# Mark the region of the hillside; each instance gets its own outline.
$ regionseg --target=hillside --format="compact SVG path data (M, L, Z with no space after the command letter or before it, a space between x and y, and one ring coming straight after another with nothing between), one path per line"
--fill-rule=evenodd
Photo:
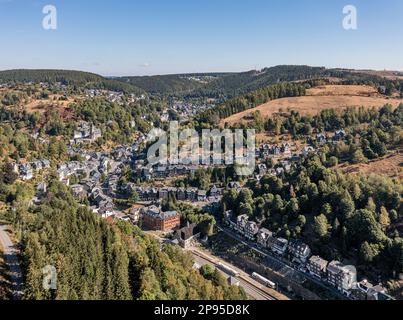
M229 99L241 95L275 84L283 82L303 81L313 79L333 77L337 78L342 77L346 77L351 73L348 71L327 69L323 67L297 66L292 66L283 65L263 69L259 71L255 70L244 72L234 73L194 74L186 74L140 77L128 77L114 78L117 80L134 85L152 94L165 94L186 95L189 97L208 97L225 99Z
M372 161L366 164L345 164L338 166L342 171L347 174L366 174L364 175L375 174L382 175L394 178L403 179L403 155L400 153L396 153L387 156L383 158Z
M201 88L210 82L215 80L216 78L224 76L224 74L188 74L184 75L179 74L175 75L160 75L152 76L130 77L123 77L115 78L116 80L136 86L151 94L162 95L183 94L188 93Z
M14 70L0 71L0 83L5 82L12 82L23 83L32 82L37 83L42 82L52 84L59 82L65 85L68 85L86 88L93 88L110 90L115 91L120 91L130 93L142 93L142 90L130 84L121 82L114 80L105 78L99 75L91 73L79 71L61 70L47 70L20 69Z
M49 184L49 197L34 209L22 209L18 211L18 233L25 235L22 239L22 258L24 262L25 286L25 298L33 300L127 300L185 300L190 299L199 300L237 300L246 298L244 291L237 287L228 285L225 278L220 274L216 274L209 280L200 272L192 268L193 257L178 247L170 246L161 247L159 242L143 233L141 230L129 223L101 219L88 208L79 204L69 189L64 185L55 180ZM58 273L57 289L53 291L43 290L43 279L42 268L47 265L55 266ZM29 219L30 223L21 223Z
M288 82L306 80L335 76L334 72L321 67L297 66L275 66L277 67L266 68L260 71L251 71L226 75L208 84L202 88L193 92L194 95L221 97L231 98L275 84L283 82Z
M343 85L341 86L322 86L307 90L306 96L284 98L273 100L259 106L233 115L221 120L221 125L227 124L232 125L245 121L255 112L260 112L263 117L268 117L276 113L293 110L305 115L314 115L325 109L334 109L350 107L379 107L386 104L390 104L396 107L401 103L403 103L403 99L393 98L389 98L377 94L376 90L367 86L355 86Z

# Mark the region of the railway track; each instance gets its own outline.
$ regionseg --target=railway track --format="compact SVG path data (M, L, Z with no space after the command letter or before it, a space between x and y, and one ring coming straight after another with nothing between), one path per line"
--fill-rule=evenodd
M267 291L267 290L264 286L260 284L257 281L250 279L248 275L244 275L242 271L239 271L239 274L235 277L240 281L240 285L246 289L255 293L257 297L261 297L261 300L279 300ZM219 264L223 262L207 255L195 250L191 250L192 254L210 263L216 267L219 267Z

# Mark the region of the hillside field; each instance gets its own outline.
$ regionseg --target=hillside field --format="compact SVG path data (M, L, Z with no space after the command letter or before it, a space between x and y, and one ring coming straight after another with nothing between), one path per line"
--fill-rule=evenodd
M386 104L390 104L395 107L403 103L403 99L395 98L389 98L379 95L375 88L369 86L351 85L326 85L309 89L306 96L277 99L251 109L233 115L225 119L221 120L221 125L227 124L232 125L242 122L246 122L248 118L255 112L259 111L264 118L280 112L290 111L294 110L304 115L316 115L321 111L327 109L335 109L351 107L381 107Z

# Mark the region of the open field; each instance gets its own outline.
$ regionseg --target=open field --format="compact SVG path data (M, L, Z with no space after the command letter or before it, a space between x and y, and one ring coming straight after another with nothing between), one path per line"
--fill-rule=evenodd
M402 80L403 78L403 72L399 71L390 71L384 70L384 71L364 70L354 70L353 73L361 73L370 75L375 76L377 76L388 79L389 80Z
M363 174L368 175L372 173L376 174L390 176L388 177L403 179L403 154L399 153L397 154L389 155L382 159L373 161L366 164L349 165L347 164L340 165L339 167L344 173L353 174Z
M46 100L32 100L24 105L24 109L29 113L35 113L33 112L43 113L54 110L58 112L64 119L69 119L73 116L71 111L69 105L75 102L75 99L69 98L66 100L58 100L59 96L50 96L50 99Z
M307 90L307 96L378 96L378 93L375 87L370 86L362 85L323 85L325 86L320 86L312 88Z
M240 122L248 122L247 118L255 112L259 111L264 118L280 112L290 111L294 110L304 115L315 115L326 109L341 109L349 107L380 107L386 104L390 104L396 107L401 103L403 103L403 99L391 98L389 99L376 93L374 88L367 86L344 86L331 85L329 86L322 86L308 90L308 96L285 98L274 100L262 105L231 116L221 121L221 125L228 123L230 126Z

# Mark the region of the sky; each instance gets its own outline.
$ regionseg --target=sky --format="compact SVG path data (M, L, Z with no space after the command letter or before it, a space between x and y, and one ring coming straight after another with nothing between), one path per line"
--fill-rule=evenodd
M285 64L299 64L316 66L403 71L403 0L397 0L86 0L0 0L0 70L25 68L34 69L64 69L89 71L107 76L164 74L175 73L244 71ZM343 29L343 8L347 5L354 5L357 9L357 30L347 30ZM46 16L42 11L45 5L53 5L57 10L57 30L45 30L41 23Z

